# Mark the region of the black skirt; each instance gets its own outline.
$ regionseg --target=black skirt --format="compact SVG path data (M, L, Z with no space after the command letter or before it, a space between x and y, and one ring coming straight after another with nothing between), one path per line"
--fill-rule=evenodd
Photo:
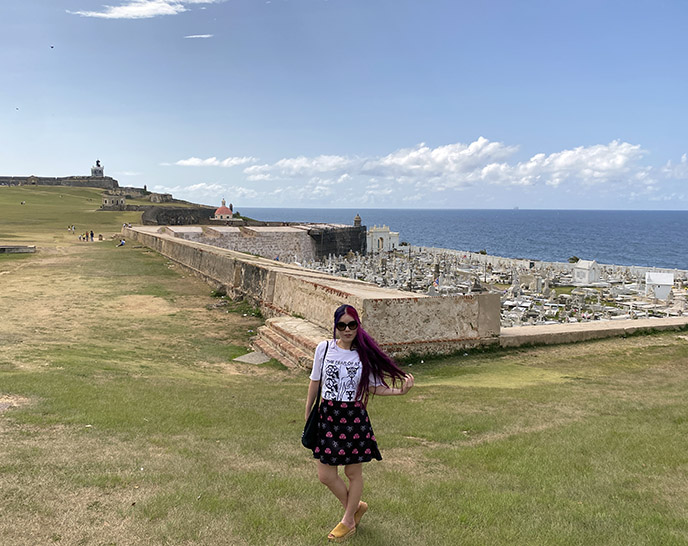
M313 456L325 464L334 465L346 465L367 462L373 459L382 460L367 412L361 402L343 402L327 400L322 400L319 409L318 432L318 444L313 450Z

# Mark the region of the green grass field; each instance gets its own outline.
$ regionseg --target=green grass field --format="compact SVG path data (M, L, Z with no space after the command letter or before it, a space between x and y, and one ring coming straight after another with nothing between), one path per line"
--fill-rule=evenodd
M137 222L137 213L94 212L100 201L97 189L0 187L0 242L38 244L38 254L0 257L0 542L1 545L292 545L325 544L327 534L342 514L334 497L316 479L314 461L299 442L308 372L291 372L273 362L262 366L235 363L261 319L215 307L210 287L143 246L115 247L113 240L81 244L65 228L71 223L109 235L117 233L122 222ZM688 402L688 339L675 332L562 346L464 353L448 358L407 363L418 384L407 396L372 398L369 409L384 460L366 464L364 499L371 505L357 533L348 543L358 545L688 545Z

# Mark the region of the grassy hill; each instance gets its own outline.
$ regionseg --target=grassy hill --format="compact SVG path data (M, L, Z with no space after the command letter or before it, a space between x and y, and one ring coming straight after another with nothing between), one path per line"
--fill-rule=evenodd
M0 545L287 545L322 544L343 513L333 496L317 480L313 458L299 445L308 373L289 371L273 362L260 366L236 363L261 320L243 306L221 304L204 284L145 247L116 247L111 240L81 244L65 228L70 224L105 235L116 233L123 222L136 222L139 213L99 212L99 190L48 187L0 188L0 242L36 243L38 254L0 258ZM688 545L688 455L684 444L688 428L688 342L683 334L671 332L564 346L463 353L448 358L409 362L418 384L406 397L376 397L368 406L384 460L366 465L364 498L371 506L351 544L364 546L445 545Z
M140 223L141 212L100 211L102 190L94 188L85 188L42 186L18 186L14 187L0 186L0 243L12 244L33 243L45 245L63 244L72 241L80 233L91 230L109 236L119 231L123 223ZM76 224L76 235L72 236L67 230L68 225Z

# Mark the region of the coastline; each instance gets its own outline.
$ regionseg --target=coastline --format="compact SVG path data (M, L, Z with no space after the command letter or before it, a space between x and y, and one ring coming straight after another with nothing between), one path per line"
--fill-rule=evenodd
M465 258L470 262L474 262L495 267L509 267L529 269L542 269L550 271L566 272L571 273L575 267L575 263L567 262L557 262L520 258L511 258L460 250L430 247L410 245L411 249L436 255L449 254ZM688 280L688 270L673 268L668 268L597 263L603 270L611 274L624 275L629 275L637 277L644 277L646 272L674 273L676 281L683 280Z
M688 270L688 240L683 236L688 230L688 211L642 211L490 209L300 209L294 208L272 209L255 207L241 210L248 215L265 220L321 222L351 225L358 213L367 228L386 225L393 231L399 233L399 240L414 246L477 252L484 250L490 255L514 259L525 258L541 262L563 263L573 256L603 264L618 264L617 267L639 267L669 270Z

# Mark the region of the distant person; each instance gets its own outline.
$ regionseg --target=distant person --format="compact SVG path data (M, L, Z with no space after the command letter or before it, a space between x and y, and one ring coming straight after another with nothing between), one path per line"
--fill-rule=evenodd
M118 245L115 245L118 247L125 246L125 239L120 239L120 241Z
M348 305L342 305L335 310L334 319L333 339L322 341L316 349L305 408L307 420L317 398L321 396L318 412L317 438L312 449L314 458L318 459L317 466L319 480L328 487L341 503L345 511L340 521L328 536L329 541L341 542L354 534L363 514L367 511L368 505L361 500L363 488L363 463L382 459L366 409L369 394L386 395L404 395L414 386L414 377L410 374L405 374L392 359L381 350L377 344L362 327L356 309ZM338 466L343 466L349 485L338 474ZM391 381L391 388L386 381Z
M94 240L94 233L91 229L90 234L90 241L93 242Z

